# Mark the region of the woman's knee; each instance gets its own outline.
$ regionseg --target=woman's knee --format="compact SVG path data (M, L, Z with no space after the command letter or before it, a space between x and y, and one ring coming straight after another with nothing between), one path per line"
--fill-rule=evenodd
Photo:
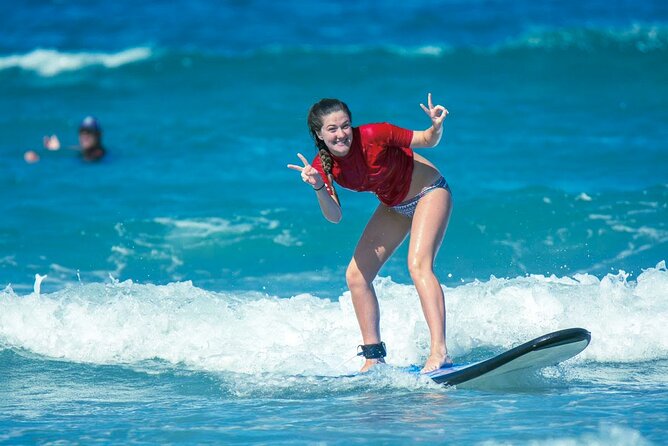
M426 277L433 276L433 263L429 260L422 259L418 258L413 258L409 257L408 262L408 268L410 275L414 282L418 280L424 279Z
M368 286L369 283L362 272L359 268L355 261L353 259L348 266L346 272L346 281L349 289L351 289L362 286Z

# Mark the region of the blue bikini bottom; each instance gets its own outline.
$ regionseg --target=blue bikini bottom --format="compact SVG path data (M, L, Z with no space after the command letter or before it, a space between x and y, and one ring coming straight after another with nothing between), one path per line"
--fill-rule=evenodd
M443 176L441 176L431 185L423 188L416 196L397 205L391 207L389 208L397 212L410 218L412 218L414 214L417 205L420 199L427 194L437 188L442 188L450 191L450 189L447 182Z

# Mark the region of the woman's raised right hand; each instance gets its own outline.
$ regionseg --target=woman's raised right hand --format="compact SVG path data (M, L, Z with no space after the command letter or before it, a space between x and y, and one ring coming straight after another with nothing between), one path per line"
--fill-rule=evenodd
M301 153L297 153L297 155L303 163L303 166L296 165L292 164L288 164L287 167L294 170L301 172L301 177L304 182L310 185L315 189L319 188L324 184L319 172L315 169Z

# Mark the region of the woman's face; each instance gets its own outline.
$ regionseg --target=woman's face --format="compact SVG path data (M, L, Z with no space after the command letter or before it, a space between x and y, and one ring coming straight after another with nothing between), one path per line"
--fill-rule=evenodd
M352 126L348 114L343 111L336 111L324 116L323 119L323 125L318 133L318 137L325 142L326 146L333 155L341 157L346 155L349 151L352 143L353 137Z

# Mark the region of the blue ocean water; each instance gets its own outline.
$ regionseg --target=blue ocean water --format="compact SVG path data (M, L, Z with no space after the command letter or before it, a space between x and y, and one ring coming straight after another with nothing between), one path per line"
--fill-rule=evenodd
M0 444L150 443L407 444L416 443L517 444L663 444L668 433L668 155L668 3L660 1L501 1L323 2L288 1L88 2L28 0L17 5L0 4L0 316ZM592 343L580 356L512 388L444 388L401 370L428 355L428 332L406 266L406 245L399 249L376 280L389 365L359 377L355 346L361 342L343 272L376 200L372 195L341 191L344 221L332 226L322 218L311 193L285 164L297 161L296 153L315 154L304 122L309 106L322 97L339 97L350 105L355 123L386 121L418 130L428 125L419 105L429 92L450 111L442 144L420 152L438 165L453 189L455 209L436 267L446 295L449 348L456 362L476 361L550 331L579 326L592 331ZM75 144L77 124L88 113L100 119L109 156L100 164L86 165L71 152L41 150L43 135L58 134L64 145ZM38 152L41 161L30 165L22 158L27 149ZM37 288L36 275L47 276Z

